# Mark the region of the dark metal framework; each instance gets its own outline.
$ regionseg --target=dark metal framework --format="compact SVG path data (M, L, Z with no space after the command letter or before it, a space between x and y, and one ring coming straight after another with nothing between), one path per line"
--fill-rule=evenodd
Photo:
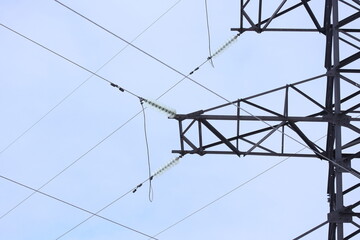
M345 205L344 199L349 192L353 194L360 190L360 173L352 167L352 160L360 159L360 83L359 76L360 40L359 36L360 30L360 0L324 0L323 24L319 23L319 19L311 4L316 1L306 0L301 0L296 4L287 7L287 1L283 0L273 13L269 17L263 18L264 7L262 0L241 0L240 7L240 27L231 29L242 34L250 31L260 33L269 31L274 32L317 32L325 35L325 63L326 73L319 76L225 104L209 109L186 114L179 114L174 117L179 121L180 139L180 149L172 152L182 154L234 154L240 156L244 155L303 157L320 158L329 162L328 186L327 190L330 210L326 221L294 239L300 239L325 225L329 225L328 240L338 240L357 239L360 235L359 213L360 197L358 201ZM273 21L285 15L291 14L294 9L305 8L305 16L310 18L313 25L309 28L272 28ZM354 177L357 183L350 188L344 189L343 179L345 174ZM288 141L295 141L306 148L306 153L295 151L289 147ZM317 131L323 131L326 137L320 141L314 134L314 127ZM279 100L279 104L267 106L269 98ZM316 83L316 96L307 92ZM305 107L292 109L294 101ZM347 8L350 14L345 17L342 8ZM254 15L254 5L257 10ZM223 111L227 114L217 114ZM313 112L306 112L309 108Z

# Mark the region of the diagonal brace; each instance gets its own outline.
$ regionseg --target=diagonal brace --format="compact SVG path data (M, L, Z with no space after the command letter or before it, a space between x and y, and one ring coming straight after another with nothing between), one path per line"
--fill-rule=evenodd
M257 142L259 143L253 144L255 145L251 147L246 153L245 155L244 153L244 156L251 152L257 147L259 147L260 144L268 138L282 126L286 123L284 122L282 122L282 123L278 125L278 126L274 128L259 141Z
M239 150L226 138L210 124L207 120L203 119L201 119L201 121L203 124L205 126L216 136L226 145L237 155L240 157L241 154Z
M292 128L303 140L313 151L320 159L324 159L323 155L322 157L321 155L315 144L305 136L305 135L294 122L290 121L289 120L289 124Z

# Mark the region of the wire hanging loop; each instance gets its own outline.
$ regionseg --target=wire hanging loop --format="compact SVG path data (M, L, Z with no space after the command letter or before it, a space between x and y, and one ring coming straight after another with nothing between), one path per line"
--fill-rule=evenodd
M143 118L144 124L143 123L144 129L144 133L146 146L147 158L148 168L149 184L149 188L148 197L150 202L154 201L153 200L153 193L152 182L151 169L150 155L148 139L147 133L146 118L145 109L143 103L146 100L140 97L139 98L142 109L143 114Z
M206 20L207 26L208 42L208 46L209 56L212 56L211 43L211 34L209 21L208 6L207 0L205 0L205 6ZM213 62L212 58L209 58L209 60L213 68L215 67Z

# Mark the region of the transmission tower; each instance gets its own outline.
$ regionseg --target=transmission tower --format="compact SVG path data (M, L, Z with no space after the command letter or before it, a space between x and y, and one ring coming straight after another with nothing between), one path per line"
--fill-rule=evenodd
M314 32L323 34L325 42L325 73L321 75L249 97L241 99L208 109L198 111L188 114L177 114L174 118L179 122L180 140L180 149L172 151L181 155L190 154L234 154L238 156L254 155L259 156L277 156L317 158L328 161L329 165L327 194L330 209L326 221L296 238L300 239L323 226L328 225L328 240L336 240L359 239L360 231L360 224L356 222L360 217L358 210L360 200L346 205L344 199L352 192L360 189L360 173L352 166L352 160L360 158L360 83L359 76L360 40L359 36L360 0L324 0L324 11L320 22L311 0L299 0L297 4L286 7L287 1L283 0L279 6L269 15L265 17L263 1L240 0L240 27L231 29L241 34L252 32L260 33L267 32ZM273 28L273 22L301 8L304 12L304 18L310 18L313 26L309 28ZM356 179L356 184L344 190L343 179L345 175ZM295 141L307 148L305 152L296 151L290 147L289 141ZM322 140L315 139L314 130L322 131L326 137ZM307 93L306 89L311 89L315 84L317 89L316 97ZM348 15L341 11L346 7ZM297 107L291 108L296 100ZM307 113L308 109L318 109ZM274 104L273 99L277 99L278 103Z

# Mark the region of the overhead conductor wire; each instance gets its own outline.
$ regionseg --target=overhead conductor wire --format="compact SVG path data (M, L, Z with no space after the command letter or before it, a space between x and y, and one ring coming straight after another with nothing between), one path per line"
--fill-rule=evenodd
M68 58L58 53L39 43L20 33L11 28L4 25L5 24L0 23L1 26L7 29L21 37L26 39L41 47L59 57L80 68L103 80L109 83L110 83L110 85L119 89L120 91L129 93L130 94L138 98L140 98L139 96L132 92L121 87L120 86L104 77L101 76L95 72L87 68Z
M200 86L206 90L217 96L227 102L232 103L232 102L221 95L202 84L198 82L176 69L169 65L152 55L141 49L133 44L129 43L128 41L102 26L73 9L57 0L53 0L56 2L93 24L119 39L127 43L134 48L148 56L170 69L176 72L181 75L185 78ZM343 166L332 160L320 153L316 153L324 159L330 162L349 173L358 178L360 178L360 174L351 170ZM210 60L215 56L222 52L239 37L242 33L238 33L231 39L221 48L217 51L211 56L209 56L206 62ZM240 109L250 115L254 117L268 126L281 133L281 130L274 127L270 124L258 117L250 113L250 112L235 104L232 105ZM311 150L310 148L303 143L289 135L285 133L284 135L298 143L303 146ZM198 70L198 68L194 70Z
M148 237L149 237L152 239L158 239L156 238L132 228L110 219L103 216L101 216L96 213L90 211L78 206L63 200L51 195L44 192L38 190L29 186L9 178L2 175L0 175L0 178L18 185L40 194L47 197L77 209L92 215L92 216L96 216L102 219L122 227L142 235Z
M163 61L140 48L123 38L111 31L97 23L80 13L68 6L61 2L57 0L53 0L69 10L86 20L105 31L124 42L128 44L135 49L139 51L158 62L168 68L182 76L187 79L188 79L198 85L221 98L227 101L229 101L223 97L212 90L208 88L202 84L192 79L188 76L192 74L187 75L176 69ZM220 49L206 60L201 66L212 59L214 56L218 54L226 48L240 36L240 33L238 33L228 42ZM193 71L193 72L198 70L198 68Z
M94 213L92 213L86 218L79 223L74 226L56 238L56 240L60 239L74 230L92 218L96 216L99 216L100 213L117 202L124 197L132 192L133 193L134 193L146 182L150 180L150 178L148 178L136 186L136 187L131 189L120 196L103 207L99 210Z
M100 76L96 74L96 73L123 51L123 50L130 45L127 45L123 48L115 55L111 58L104 64L95 72L89 70L67 58L37 42L14 30L0 23L1 26L13 32L29 41L58 56L79 67L84 70L89 71L92 75L85 80L72 91L67 95L57 104L44 115L37 121L33 124L24 132L20 135L3 149L0 154L7 150L11 146L28 132L49 114L57 107L61 104L92 77L95 76ZM109 138L119 130L126 125L141 113L141 111L133 116L100 141L66 167L37 189L40 190L51 182L67 170L93 150L103 143L103 142ZM179 0L169 8L145 29L131 41L133 42L138 38L157 22L179 3L183 0ZM6 216L11 212L17 208L35 194L37 192L34 192L21 201L5 213L0 216L0 220ZM159 97L156 99L160 98L175 87L179 82L174 85ZM112 86L117 87L121 90L120 87L106 79L104 79L112 85Z
M180 155L165 166L157 171L146 180L139 184L134 188L129 191L120 197L116 199L107 205L97 212L97 214L106 209L118 201L129 193L131 192L135 193L140 188L141 188L146 181L151 180L162 173L170 167L178 163L180 159L184 155ZM193 74L197 71L205 64L209 61L209 58L201 64L192 71L186 76L177 81L177 82L164 92L158 97L156 99L157 101L177 86L189 76ZM91 215L76 225L56 239L57 240L69 233L95 216L96 215ZM137 113L120 127L114 131L114 132L118 130L140 114L142 113L142 110Z
M0 25L11 31L24 38L34 43L39 46L69 62L90 73L98 77L107 82L112 86L119 89L119 90L123 92L127 92L136 97L139 99L143 99L134 93L129 91L128 91L107 79L88 69L56 52L35 41L16 31L0 23ZM66 167L45 183L38 188L39 191L71 167L80 160L86 155L102 143L112 135L118 130L122 127L119 127L109 135L96 144L91 148ZM37 192L34 192L31 194L26 198L7 212L0 217L0 219L1 219L7 215L36 193Z
M140 111L123 124L116 129L99 142L78 158L69 165L48 181L39 188L37 190L29 187L26 188L33 190L33 193L23 200L18 204L6 213L1 216L0 219L4 217L19 206L36 193L40 193L46 195L45 193L40 192L40 190L71 167L86 155L97 147L115 133L131 121L143 111ZM109 80L102 77L94 72L67 58L52 50L37 42L14 30L0 23L0 25L9 30L24 38L37 45L54 54L92 74L106 81L111 84L111 86L119 88L120 91L125 91L142 100L142 98L135 94L131 92L120 87ZM187 75L186 75L157 98L155 99L157 100L159 99L176 87L176 86L195 72L211 58L209 58L201 64ZM138 188L142 186L140 183L136 188L123 195L106 206L96 213L93 213L88 219L94 216L99 216L96 214L103 210L119 200L130 192L135 192ZM3 176L0 176L1 177L10 181L15 182ZM25 187L27 185L19 184ZM181 0L176 3L177 5ZM84 220L85 223L88 220ZM51 197L50 195L47 196Z
M81 87L89 80L95 75L92 74L64 97L55 105L50 109L41 117L31 125L24 131L13 140L0 151L0 155L3 153L19 140L27 133L32 129L38 124L53 111L58 107L66 100L71 96ZM179 0L176 2L162 14L156 19L147 27L141 32L132 40L130 42L132 43L138 39L140 37L155 24L163 17L168 13L178 4L183 0ZM109 63L114 59L128 47L129 45L127 44L121 49L112 57L107 61L99 68L94 72L97 73L101 70Z
M131 192L135 193L138 189L142 187L144 183L151 179L151 180L162 173L166 170L167 170L173 165L178 163L179 159L183 157L183 155L180 155L165 166L157 171L151 176L146 180L139 184L134 188L129 191L105 206L97 212L96 213L98 214L109 207L114 204L129 193ZM61 238L89 220L96 215L94 214L85 219L76 225L56 239L57 240ZM173 89L179 84L187 78L183 77L177 82L158 97L155 99L158 100L161 98ZM121 128L123 127L140 114L142 113L142 110L137 113L120 127L113 132L115 132ZM209 61L209 58L201 64L188 74L187 76L194 74L198 69Z
M179 155L179 156L172 160L162 168L157 171L154 173L147 179L143 181L135 187L131 189L117 198L106 205L99 210L97 212L93 213L85 219L80 222L55 239L58 240L60 239L74 230L95 216L99 216L100 213L114 204L130 193L136 193L143 185L145 183L148 181L152 181L154 177L156 177L161 174L170 169L173 165L178 164L179 160L183 157L183 155ZM155 236L151 237L154 238L154 237Z
M54 176L42 185L37 189L39 191L46 186L51 182L62 174L79 161L89 153L96 148L106 140L109 138L119 130L126 125L141 113L143 112L139 110L139 112L113 131L83 154ZM35 41L16 31L0 23L0 25L22 37L49 51L73 64L82 68L83 69L88 71L92 73L92 71L88 70L80 65L52 50ZM158 97L155 99L157 100L164 96L189 76L200 69L200 67L204 65L209 59L209 58L201 64L188 74L177 82ZM37 192L35 191L20 202L0 217L0 220L6 216L34 195ZM106 79L106 81L110 83L113 87L117 87L122 91L126 91L117 85ZM143 99L135 94L131 94L140 99ZM93 75L98 76L98 73Z
M142 187L144 183L148 181L152 181L154 177L155 177L167 170L173 165L178 163L181 157L182 159L183 155L180 155L174 159L169 163L162 168L157 171L153 174L147 179L143 181L135 187L131 189L117 198L106 205L99 210L97 212L93 213L85 219L80 222L55 239L58 240L60 239L74 230L95 216L99 216L97 215L114 204L130 193L135 193L139 190L138 189Z

